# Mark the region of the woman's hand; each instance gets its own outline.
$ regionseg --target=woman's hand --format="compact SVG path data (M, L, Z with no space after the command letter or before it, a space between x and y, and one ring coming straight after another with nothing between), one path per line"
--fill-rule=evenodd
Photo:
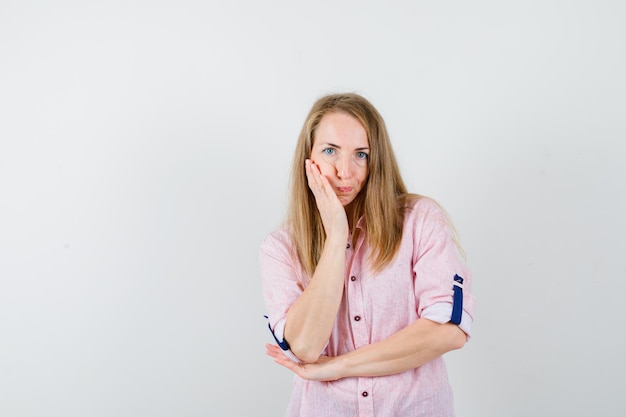
M285 367L304 379L319 381L334 381L341 378L338 367L334 358L322 355L315 363L296 363L285 356L277 345L270 344L266 344L266 354L274 359L275 362Z
M321 172L319 166L314 162L309 159L305 160L305 169L309 187L313 193L318 207L327 236L336 236L341 239L347 239L349 232L348 222L345 210L329 181Z

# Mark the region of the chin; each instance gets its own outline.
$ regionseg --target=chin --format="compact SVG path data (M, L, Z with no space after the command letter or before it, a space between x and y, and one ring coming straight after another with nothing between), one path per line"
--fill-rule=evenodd
M340 198L340 201L344 207L344 208L351 204L354 200L354 198Z

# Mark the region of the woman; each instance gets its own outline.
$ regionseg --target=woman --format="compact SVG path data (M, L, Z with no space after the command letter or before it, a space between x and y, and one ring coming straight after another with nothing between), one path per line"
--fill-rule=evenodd
M355 94L338 94L322 97L315 103L306 119L298 141L293 164L290 205L285 227L268 235L262 244L260 258L264 295L269 315L270 327L278 345L266 345L267 353L278 363L297 374L287 416L454 416L453 401L442 354L463 346L469 336L475 299L468 292L470 272L457 253L456 240L444 212L430 199L407 192L399 171L383 119L367 99Z

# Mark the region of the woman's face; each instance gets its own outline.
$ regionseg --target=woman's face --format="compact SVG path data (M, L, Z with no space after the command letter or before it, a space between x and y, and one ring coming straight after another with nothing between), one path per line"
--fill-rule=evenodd
M365 185L368 175L369 144L366 131L360 122L354 117L344 113L334 112L323 116L314 134L314 141L311 154L311 160L319 166L321 172L328 180L344 207L350 204L356 197Z

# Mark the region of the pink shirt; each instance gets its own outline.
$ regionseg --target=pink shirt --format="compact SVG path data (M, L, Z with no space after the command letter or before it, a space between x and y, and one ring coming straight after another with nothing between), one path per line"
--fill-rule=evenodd
M323 354L330 356L337 356L385 339L420 318L425 318L441 323L450 322L453 300L453 279L456 274L464 278L463 311L460 327L469 335L475 301L469 290L471 283L470 271L458 255L441 209L430 199L422 198L413 203L413 208L405 214L402 242L398 254L385 269L374 275L369 268L366 261L370 251L362 232L354 248L347 244L346 269L343 298L332 333ZM415 369L391 376L347 378L332 382L308 381L296 376L287 416L312 417L345 417L454 416L453 399L443 358L440 357ZM261 247L260 259L264 296L271 326L280 340L288 310L304 290L308 278L293 255L292 243L288 233L284 229L268 234ZM363 228L363 218L356 227Z

